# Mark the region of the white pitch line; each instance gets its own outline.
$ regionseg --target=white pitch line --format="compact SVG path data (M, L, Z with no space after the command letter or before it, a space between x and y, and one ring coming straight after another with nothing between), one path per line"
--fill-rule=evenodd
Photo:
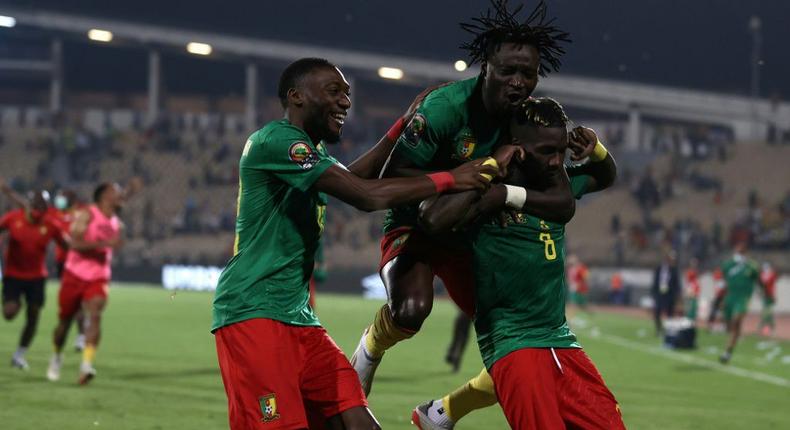
M745 369L730 365L725 365L693 356L680 353L662 347L650 346L646 345L617 336L604 334L601 334L595 338L600 339L616 345L654 355L657 355L677 361L701 366L742 377L783 387L790 388L790 380L777 376L755 371Z

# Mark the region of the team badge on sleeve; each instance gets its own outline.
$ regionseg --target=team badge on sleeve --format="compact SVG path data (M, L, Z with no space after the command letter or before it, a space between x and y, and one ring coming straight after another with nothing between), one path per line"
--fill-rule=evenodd
M280 415L277 410L276 398L274 393L268 395L260 397L259 400L261 410L263 414L262 422L269 422L280 418Z
M306 170L310 169L318 163L318 156L310 146L305 142L299 141L292 144L289 149L289 159L298 165L303 169Z
M407 127L402 136L403 136L405 143L412 147L416 147L418 144L427 127L427 121L423 114L417 113L414 116Z

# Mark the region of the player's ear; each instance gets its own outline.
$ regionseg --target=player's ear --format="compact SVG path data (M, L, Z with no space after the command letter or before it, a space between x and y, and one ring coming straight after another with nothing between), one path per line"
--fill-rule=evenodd
M304 98L302 93L299 89L295 88L290 88L287 93L288 103L290 105L297 106L301 107L304 103Z

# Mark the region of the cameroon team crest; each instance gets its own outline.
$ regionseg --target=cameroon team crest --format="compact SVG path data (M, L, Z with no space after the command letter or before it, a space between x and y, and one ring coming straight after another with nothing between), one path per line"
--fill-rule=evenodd
M476 144L476 139L470 132L466 132L461 135L460 140L458 144L456 154L455 153L456 158L463 160L467 160L471 158L475 148Z
M274 393L268 395L260 397L259 400L260 405L263 415L262 422L269 422L280 418L280 415L277 410L276 398Z

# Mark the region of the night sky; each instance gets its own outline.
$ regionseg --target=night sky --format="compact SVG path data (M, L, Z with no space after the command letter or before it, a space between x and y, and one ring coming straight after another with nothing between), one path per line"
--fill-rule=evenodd
M762 76L761 96L779 95L784 99L790 98L790 55L786 45L790 38L787 20L790 15L790 0L549 0L549 14L557 17L559 26L570 32L574 40L563 61L562 73L745 94L749 91L752 37L748 28L749 17L756 15L763 19ZM464 57L458 45L469 38L457 24L482 12L489 3L484 0L416 0L386 1L374 0L204 1L136 1L34 0L12 1L0 0L0 12L3 5L43 9L208 31L450 61ZM69 53L89 61L103 61L93 58L107 50L79 44L69 47ZM143 53L131 51L125 54L143 86L145 64L132 65L145 58ZM242 72L218 64L214 73L234 73L228 79L243 79ZM80 84L78 75L72 82Z

